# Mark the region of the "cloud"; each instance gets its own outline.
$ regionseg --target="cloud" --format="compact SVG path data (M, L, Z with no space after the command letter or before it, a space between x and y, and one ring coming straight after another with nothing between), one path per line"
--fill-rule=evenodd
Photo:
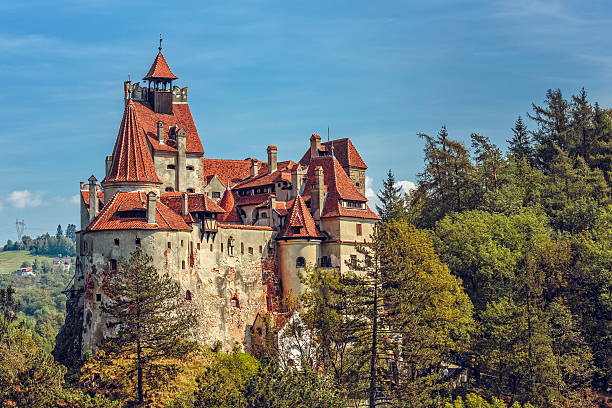
M32 208L40 206L42 203L42 193L38 192L31 192L28 190L23 190L19 191L14 191L10 193L6 199L13 207L21 209L26 208Z
M370 201L373 201L377 199L376 193L375 192L372 186L373 186L373 178L368 176L366 176L365 185L365 194L366 198Z
M400 187L402 188L404 193L409 193L417 188L416 184L414 182L407 180L401 180L397 182L396 182L394 186L396 187Z

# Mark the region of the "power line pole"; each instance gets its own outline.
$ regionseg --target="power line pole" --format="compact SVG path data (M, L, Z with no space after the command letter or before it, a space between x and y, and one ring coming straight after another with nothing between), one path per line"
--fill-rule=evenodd
M16 228L17 232L18 242L21 242L23 235L25 227L25 223L24 220L21 220L21 221L17 219L16 222Z

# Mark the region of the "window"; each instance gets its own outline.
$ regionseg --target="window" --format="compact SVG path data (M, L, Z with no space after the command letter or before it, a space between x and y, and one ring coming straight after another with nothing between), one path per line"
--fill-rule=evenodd
M120 242L120 240L116 238L114 240L114 245L119 246Z
M234 244L234 238L230 236L227 243L228 249L228 254L231 256L233 256Z
M186 192L189 193L193 193L196 191L192 188L188 188Z
M221 193L219 192L212 192L212 198L219 198L221 197Z
M241 254L244 254L244 243L241 243Z
M116 271L117 269L117 260L115 259L111 259L110 262L110 267L111 271Z
M362 236L362 224L356 224L356 235L358 236Z
M197 243L197 250L200 250L201 248L201 244L199 243Z
M141 240L140 238L136 238L135 241L135 245L138 247L142 246L141 245Z
M253 255L253 251L254 252L252 247L249 247L248 249L248 253L251 255Z
M167 242L167 248L170 249L172 248L172 246L171 242Z
M350 265L352 269L356 269L357 267L357 256L355 255L350 255Z
M320 261L320 266L323 267L331 267L331 261L330 257L326 256L323 256Z
M191 290L187 290L185 295L185 299L188 301L191 301L192 299L192 295L190 291Z
M173 164L168 164L167 167L167 169L175 169L175 165Z
M102 294L98 293L96 295L96 300L97 302L101 302L101 295Z
M171 187L166 187L165 190L167 192L172 192L175 190Z
M259 249L259 253L262 254L263 252L263 248L260 244Z
M219 244L221 245L220 247L221 249L222 254L224 250L224 248L223 243Z
M184 260L182 261L181 262L181 267L183 270L186 269L186 264Z
M194 169L194 167L192 166L186 166L186 169L190 171L193 171Z
M183 247L184 246L184 242L182 239L180 242L180 246Z
M260 212L260 217L263 218L268 218L268 216L266 212L262 212L261 214Z
M305 267L305 259L302 257L298 257L296 260L296 267L299 268Z
M230 304L234 307L239 308L240 306L240 304L239 299L237 294L234 294L230 299Z
M210 250L212 253L213 249L213 244L210 244Z
M292 230L294 234L299 234L301 231L301 227L299 226L296 226L292 227Z

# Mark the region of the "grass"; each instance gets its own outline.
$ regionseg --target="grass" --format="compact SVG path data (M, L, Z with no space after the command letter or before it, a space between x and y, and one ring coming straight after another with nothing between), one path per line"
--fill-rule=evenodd
M23 250L19 251L0 251L0 274L8 274L12 273L16 270L21 266L22 262L27 261L33 263L35 258L39 258L39 260L45 259L49 259L49 257L43 256L35 256L30 254L29 251Z

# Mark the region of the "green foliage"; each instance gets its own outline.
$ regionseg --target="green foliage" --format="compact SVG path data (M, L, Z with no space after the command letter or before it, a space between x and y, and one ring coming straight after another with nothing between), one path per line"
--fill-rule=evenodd
M246 404L244 395L247 382L257 373L259 366L259 362L253 357L247 354L238 352L234 352L229 354L219 353L215 353L216 361L205 369L204 373L197 380L198 385L194 395L194 408L242 408Z
M122 357L132 362L125 375L137 375L136 400L142 404L145 396L145 386L149 391L157 384L163 384L166 379L178 370L178 365L166 359L182 359L196 348L195 343L186 340L197 321L196 313L190 308L178 283L168 275L160 275L152 265L152 258L139 248L131 254L130 259L120 264L119 271L113 272L107 277L105 287L108 300L102 303L102 310L109 318L109 328L116 330L116 335L108 339L103 347L111 359Z
M4 251L11 251L26 250L36 255L60 256L67 256L71 257L76 255L76 249L75 245L76 239L76 234L72 237L67 237L61 234L61 226L58 226L58 230L55 237L46 233L34 239L26 235L23 236L21 242L13 242L9 240L4 247Z
M391 170L388 170L387 177L383 182L383 187L377 196L380 201L381 205L377 205L376 208L378 213L381 217L383 222L393 220L397 220L405 218L407 215L405 198L401 195L402 187L396 186L397 182Z
M346 402L335 392L334 384L324 375L308 370L298 372L292 369L281 371L277 363L273 361L266 361L259 368L256 374L247 382L245 393L246 404L244 406L248 408L337 408L346 406Z
M456 398L452 403L446 403L444 408L537 408L532 405L528 403L522 405L516 402L511 405L507 405L504 401L497 398L493 397L490 402L481 396L473 393L470 393L465 396L465 398L461 397Z

